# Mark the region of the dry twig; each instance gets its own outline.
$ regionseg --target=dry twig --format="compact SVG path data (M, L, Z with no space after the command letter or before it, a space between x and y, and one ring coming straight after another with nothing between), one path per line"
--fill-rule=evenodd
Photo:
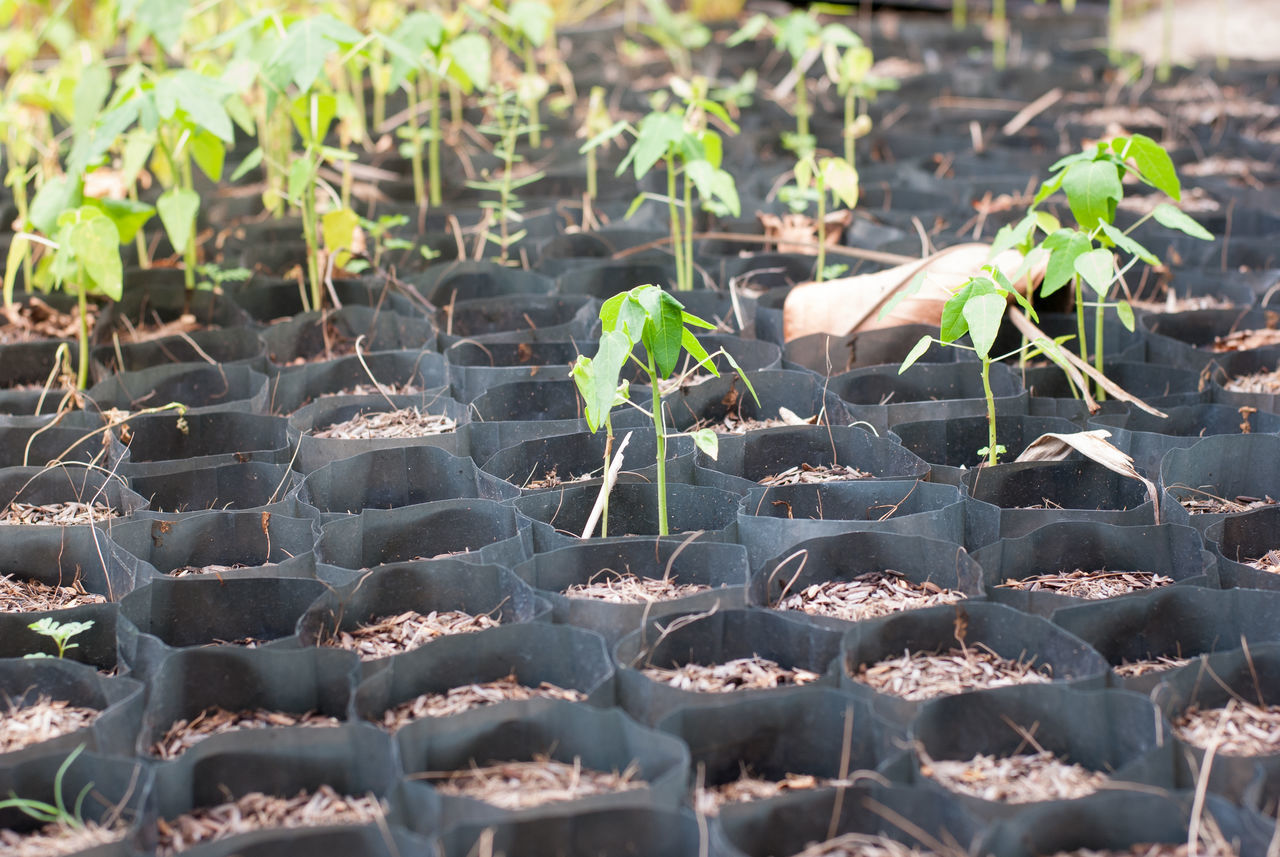
M1046 573L1017 579L1011 578L999 584L997 588L1034 592L1049 592L1065 596L1091 600L1099 600L1114 597L1136 591L1172 585L1172 578L1154 572L1132 571L1087 571L1077 569L1070 572Z
M571 765L540 756L530 761L509 761L448 772L430 772L422 776L432 780L440 793L471 798L508 810L520 810L547 804L578 800L586 797L648 788L648 784L636 777L637 771L634 765L621 772L603 772L583 768L578 759Z
M0 711L0 753L9 753L77 731L91 725L101 712L96 709L80 706L74 706L64 700L55 700L46 695L40 695L33 703L19 704L11 700L6 711Z
M521 684L513 673L503 678L489 682L466 685L452 688L445 692L424 694L393 707L383 714L380 725L393 732L408 723L423 717L447 717L485 706L503 702L545 698L575 702L586 700L586 695L576 689L567 689L542 681L536 688Z
M1061 761L1052 752L1042 751L1037 753L1003 756L977 755L968 760L930 760L921 767L922 774L939 782L951 791L985 800L1016 804L1055 800L1067 800L1086 796L1102 788L1109 778L1104 773Z

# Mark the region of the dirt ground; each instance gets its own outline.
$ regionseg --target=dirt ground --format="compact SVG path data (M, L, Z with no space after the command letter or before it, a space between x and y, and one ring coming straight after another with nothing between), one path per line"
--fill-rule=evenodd
M1179 63L1220 56L1240 60L1272 60L1280 58L1280 4L1277 0L1174 0L1172 44L1172 62ZM1139 54L1153 64L1160 59L1164 28L1161 0L1155 0L1149 12L1129 19L1123 29L1122 47Z

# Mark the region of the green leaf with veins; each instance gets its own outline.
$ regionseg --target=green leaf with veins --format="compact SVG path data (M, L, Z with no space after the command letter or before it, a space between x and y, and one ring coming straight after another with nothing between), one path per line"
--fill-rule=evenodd
M1088 285L1100 296L1105 296L1114 278L1114 253L1108 249L1097 249L1083 254L1075 259L1074 266L1075 270Z
M1067 196L1069 207L1081 227L1088 231L1094 230L1100 222L1113 222L1117 202L1123 198L1123 191L1117 167L1108 161L1089 161L1072 164L1064 175L1062 186Z
M1168 203L1161 203L1153 210L1153 218L1159 223L1167 228L1174 229L1197 239L1210 241L1214 240L1214 236L1196 221L1176 207Z

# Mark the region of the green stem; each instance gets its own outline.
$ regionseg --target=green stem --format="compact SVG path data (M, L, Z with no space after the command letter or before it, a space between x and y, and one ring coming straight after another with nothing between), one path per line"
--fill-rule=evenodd
M78 389L83 390L87 389L89 361L89 349L88 304L86 292L82 284L78 290L78 303L80 316L79 335L79 346L77 384Z
M1104 334L1104 320L1105 306L1100 296L1099 301L1095 307L1094 328L1094 367L1100 374L1103 370L1104 354L1103 340ZM1095 400L1104 401L1107 395L1101 384L1095 384Z
M809 116L810 112L807 93L807 75L797 69L798 73L796 84L796 114L798 142L803 146L803 140L809 136Z
M856 94L852 86L845 97L844 114L844 150L845 160L852 166L855 162L855 140L852 133L854 123L856 116Z
M656 467L659 535L664 536L669 534L667 515L666 480L665 461L666 444L663 414L657 372L652 354L648 354L648 372L651 383L653 418L656 435Z
M993 44L993 64L996 69L1003 70L1006 66L1007 59L1008 23L1006 9L1006 0L993 0L992 12L994 21Z
M422 145L418 115L418 97L417 86L412 83L406 87L409 98L409 119L410 139L414 141L411 163L415 203L421 211L426 209L428 202L424 174Z
M195 284L195 274L197 265L196 248L196 228L197 224L193 223L186 245L182 250L184 261L184 287L189 297L194 292ZM180 161L180 173L183 189L195 193L194 184L189 147L184 146Z
M1113 65L1118 65L1120 61L1119 34L1123 19L1123 7L1122 0L1109 0L1108 23L1108 62Z
M1077 323L1078 351L1081 359L1087 362L1089 357L1084 312L1084 285L1077 275L1074 280L1076 317Z
M670 226L676 270L677 286L678 291L684 289L685 276L684 271L684 256L679 217L676 202L677 189L674 158L669 152L665 158L667 173L667 194L670 222Z
M529 99L526 105L529 115L528 141L531 147L537 150L541 145L540 110L539 100L536 96ZM525 55L526 75L536 76L537 69L536 64L536 59L532 45L526 45Z
M604 468L605 484L602 488L605 492L602 505L601 526L601 538L608 538L608 523L609 495L612 489L608 484L610 466L612 462L614 436L610 417L606 416L605 420L606 436L606 445L604 455Z
M318 219L315 198L315 183L318 164L309 148L305 156L311 159L310 179L305 186L301 203L303 226L307 252L307 270L311 304L309 310L319 311L323 304L318 256L317 235Z
M1162 7L1162 41L1160 58L1157 65L1156 77L1159 82L1163 83L1169 80L1171 69L1171 61L1174 12L1173 0L1163 0Z
M989 378L991 360L986 357L982 357L982 377L987 410L988 426L988 464L994 467L998 462L998 455L995 408L994 398Z
M687 171L683 178L684 232L685 280L678 285L681 290L691 290L693 286L693 230L694 210L692 204L692 183Z
M441 112L439 82L435 77L431 77L429 83L430 115L430 130L431 134L428 144L428 159L430 204L439 207L442 203L441 173L440 156L441 124Z
M958 31L964 29L967 25L967 4L966 0L954 0L952 7L952 18L953 28Z
M814 282L822 282L824 277L826 253L826 235L825 231L826 205L825 182L819 169L816 176L816 181L818 193L817 210L817 253L815 270L813 276Z

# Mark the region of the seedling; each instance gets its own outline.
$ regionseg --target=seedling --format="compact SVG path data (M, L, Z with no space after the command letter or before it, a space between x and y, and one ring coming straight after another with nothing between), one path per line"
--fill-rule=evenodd
M486 11L496 25L492 27L493 32L524 65L524 71L520 74L515 87L520 102L530 120L522 133L527 134L530 147L536 149L541 147L540 103L549 90L548 82L537 70L536 51L546 44L553 42L555 13L551 6L539 0L515 0L505 9L498 4L490 4Z
M823 45L823 58L829 79L836 81L837 92L843 99L843 129L844 159L851 165L855 165L856 141L870 133L873 123L867 109L868 104L876 99L880 92L899 88L896 80L871 76L870 71L874 64L873 52L854 34L855 42L841 47L836 42L830 41Z
M828 157L818 158L814 152L806 152L798 161L794 171L798 196L805 200L813 198L817 205L817 256L813 280L820 282L827 276L826 255L826 226L828 193L851 209L856 207L859 195L859 175L851 163L840 157Z
M541 179L545 173L537 170L516 176L516 165L523 162L525 158L516 152L516 143L521 134L527 133L531 121L525 105L517 93L500 88L495 90L487 100L490 121L478 129L494 138L493 154L501 159L502 167L497 175L486 175L483 181L467 181L467 187L496 193L497 199L483 200L479 205L488 211L482 240L496 245L499 251L495 261L505 265L512 261L511 248L526 235L526 230L520 229L513 232L511 226L522 222L523 218L520 213L523 203L518 196L518 191ZM496 220L499 229L496 233L488 226L491 220Z
M900 365L899 374L906 371L923 356L933 342L944 345L973 351L979 358L988 420L988 444L979 453L986 456L988 465L995 465L1004 448L997 442L995 404L990 381L990 367L992 363L1012 356L1027 348L1025 344L1007 354L992 356L990 352L995 342L1006 311L1008 299L1012 297L1026 310L1029 317L1036 319L1034 309L1024 296L1018 292L997 266L989 265L983 268L980 274L967 280L944 304L938 338L926 334L919 340ZM1038 338L1029 345L1060 365L1066 362L1056 342L1047 338ZM967 333L972 344L966 345L957 341Z
M691 53L706 46L711 40L711 31L690 12L673 10L662 0L644 0L651 22L640 25L639 31L658 45L666 54L676 75L687 78L693 74Z
M630 402L628 384L619 377L628 358L638 366L647 378L651 392L651 416L655 430L659 535L668 535L665 458L668 435L665 430L659 381L670 377L679 364L682 353L687 353L699 367L719 377L712 357L722 355L743 380L753 397L758 399L749 380L728 353L722 350L710 355L696 338L691 328L714 329L714 325L685 311L679 301L656 285L648 284L614 296L601 305L602 332L595 357L580 356L570 371L584 402L584 415L593 434L604 424L609 432L605 460L606 473L610 462L612 431L609 414L618 402ZM718 450L717 436L709 428L689 433L698 447L714 459ZM637 345L642 346L645 359L642 363L633 353ZM607 510L603 532L607 534Z
M29 629L52 640L57 650L57 658L62 660L68 650L79 647L78 643L72 642L73 638L91 629L95 624L93 620L85 621L58 622L48 616L28 625ZM44 653L25 654L25 658L48 658L53 656Z
M90 781L79 793L72 807L68 808L63 797L63 784L67 771L84 750L86 745L81 744L66 757L57 770L53 784L54 803L19 797L11 793L11 797L5 800L0 800L0 810L14 808L44 824L53 824L73 829L80 829L84 827L83 812L83 802L92 789L94 784Z
M628 217L647 199L663 200L668 206L671 239L676 268L678 290L693 289L693 232L695 192L702 207L717 213L740 214L740 204L735 181L731 174L721 168L723 144L720 134L709 127L708 117L715 117L731 134L738 131L724 106L709 97L707 80L699 78L688 81L673 77L671 90L684 101L684 106L657 107L634 127L622 119L588 141L580 151L586 153L625 132L633 135L635 139L616 171L619 176L631 167L637 180L642 180L661 160L666 168L666 196L641 192L631 204ZM683 181L683 194L678 188Z

